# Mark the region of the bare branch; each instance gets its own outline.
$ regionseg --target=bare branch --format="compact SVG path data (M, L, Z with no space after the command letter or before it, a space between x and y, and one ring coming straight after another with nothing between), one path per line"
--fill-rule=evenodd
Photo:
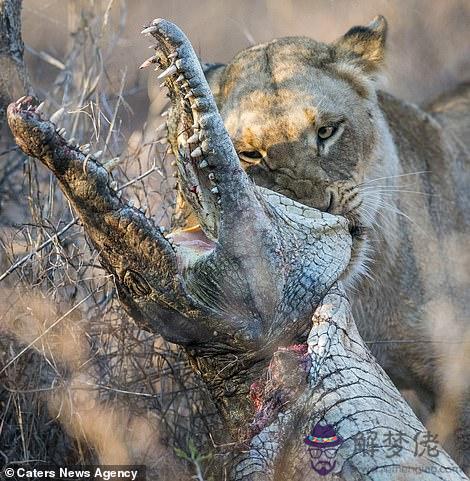
M0 128L4 120L6 106L13 100L30 92L31 90L26 70L24 65L23 56L24 47L21 35L21 0L0 0Z
M2 281L17 269L31 259L38 253L49 245L57 240L74 225L77 223L78 218L73 218L70 222L46 241L44 242L34 250L29 253L25 256L20 259L10 266L0 277L0 282Z

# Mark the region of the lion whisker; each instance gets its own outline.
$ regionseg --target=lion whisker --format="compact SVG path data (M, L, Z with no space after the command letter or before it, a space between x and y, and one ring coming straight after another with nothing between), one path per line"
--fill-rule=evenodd
M406 219L411 223L418 229L426 236L428 235L421 226L418 225L415 220L406 214L400 209L395 205L386 202L383 198L369 194L367 195L374 197L379 207L380 207L385 211L391 212L401 216ZM383 212L379 209L377 209L376 212L385 218ZM372 208L374 207L369 205L371 204L367 204L367 199L364 200L366 206ZM386 220L389 221L389 219Z
M389 188L391 189L370 189L364 188L366 189L360 189L360 192L366 192L364 193L374 192L382 194L401 193L407 193L426 196L430 196L441 197L437 194L428 193L417 191L410 190L395 188L396 189Z
M397 178L414 175L419 175L427 173L429 173L432 171L426 170L424 171L419 171L401 174L398 175L386 176L375 178L359 184L357 184L357 187L381 180Z

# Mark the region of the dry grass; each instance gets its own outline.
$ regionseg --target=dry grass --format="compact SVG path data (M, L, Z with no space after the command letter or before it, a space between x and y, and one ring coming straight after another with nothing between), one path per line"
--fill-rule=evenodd
M1 463L40 462L82 464L97 462L108 464L147 464L150 476L160 480L187 479L194 473L202 475L212 461L206 457L204 467L198 461L207 451L209 431L218 424L214 409L187 365L186 358L179 349L164 342L160 337L141 330L120 309L112 279L100 266L97 253L87 241L51 174L5 142L0 182L2 209L0 266L3 274L0 308L0 445ZM67 137L91 144L92 151L102 151L101 161L112 163L114 176L125 195L139 206L146 206L160 224L168 224L173 200L168 162L149 129L135 130L128 141L123 133L122 120L129 112L126 72L123 68L118 84L110 83L105 60L116 46L120 33L120 23L110 26L109 10L91 1L84 10L71 12L71 33L65 55L57 57L34 51L36 55L58 73L45 90L37 89L39 97L45 98L49 114L62 107L66 112L59 125L67 130ZM199 454L194 458L194 446Z

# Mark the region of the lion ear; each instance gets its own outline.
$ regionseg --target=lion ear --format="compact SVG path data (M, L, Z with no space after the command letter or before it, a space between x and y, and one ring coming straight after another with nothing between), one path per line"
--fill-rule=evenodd
M337 40L334 44L337 50L338 56L344 58L345 56L349 59L359 63L366 72L374 72L380 69L384 60L385 46L387 31L387 24L386 19L382 16L376 16L372 22L365 26L356 26L351 28L347 33Z
M218 63L205 63L201 62L202 68L207 81L217 103L218 103L218 97L220 92L221 84L220 80L223 72L226 65Z

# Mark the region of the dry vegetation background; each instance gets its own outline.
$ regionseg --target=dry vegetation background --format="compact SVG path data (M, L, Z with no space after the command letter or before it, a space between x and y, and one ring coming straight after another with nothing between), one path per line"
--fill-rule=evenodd
M0 275L20 259L24 260L0 283L0 463L43 461L58 463L146 463L153 479L205 479L205 469L225 452L210 435L218 419L189 370L179 350L136 327L120 310L111 278L100 268L96 251L88 244L53 178L37 164L13 149L6 134L0 144ZM412 102L423 102L462 79L470 78L468 31L470 23L469 0L409 0L395 1L325 0L205 1L69 0L25 0L23 8L23 35L26 47L25 58L33 88L40 98L46 98L49 114L64 106L68 114L60 124L81 143L89 143L94 151L103 150L102 159L111 162L124 194L167 224L172 207L171 168L162 145L155 143L154 129L165 100L152 73L138 71L138 66L148 55L148 41L139 35L142 26L155 17L165 17L182 26L204 61L227 61L242 48L279 36L306 35L329 42L355 24L364 24L381 12L389 21L387 89Z

